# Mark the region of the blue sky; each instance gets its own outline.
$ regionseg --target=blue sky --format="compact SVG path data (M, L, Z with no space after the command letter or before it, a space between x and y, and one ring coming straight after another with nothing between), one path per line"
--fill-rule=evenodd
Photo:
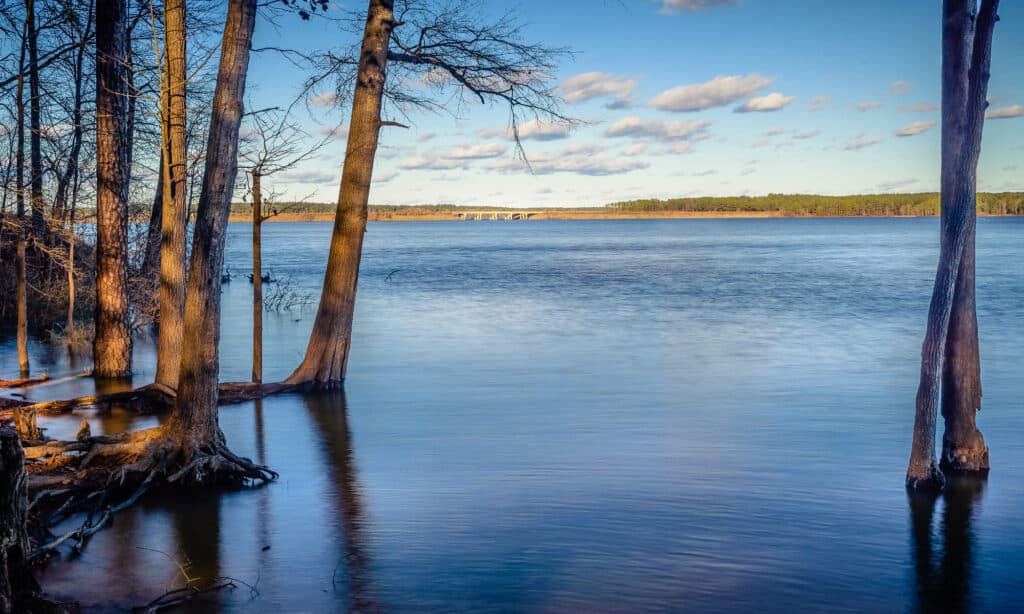
M508 110L500 106L468 105L457 114L414 112L412 129L384 128L370 201L379 204L447 203L512 206L586 206L626 199L696 195L757 195L772 192L837 194L937 190L939 162L940 2L933 0L868 1L726 0L523 0L519 2L486 1L487 10L512 10L524 24L525 38L572 49L575 56L561 63L556 74L566 113L585 122L570 132L544 125L524 142L533 172L516 159L507 137ZM1016 64L1024 54L1024 5L1004 1L995 37L990 97L994 116L986 124L978 188L987 191L1024 190L1024 72ZM336 199L345 144L339 137L300 167L270 180L284 198ZM285 18L276 23L258 22L255 46L287 46L308 49L350 45L354 37L325 22ZM271 54L259 53L251 60L249 89L252 106L288 105L304 75ZM312 105L312 115L301 109L296 117L312 135L348 122L348 109Z

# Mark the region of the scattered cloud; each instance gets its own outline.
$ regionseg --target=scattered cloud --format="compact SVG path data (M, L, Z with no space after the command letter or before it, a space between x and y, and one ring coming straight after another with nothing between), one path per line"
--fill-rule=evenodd
M587 72L568 78L559 86L558 91L567 103L575 104L598 98L611 98L606 106L617 109L626 108L631 104L636 81L624 76L598 72Z
M877 101L871 102L863 102L851 104L850 107L856 110L861 111L866 111L876 109L882 107L884 103Z
M907 137L921 134L929 130L936 125L937 121L917 121L919 122L914 122L895 131L895 135L899 137Z
M703 120L684 121L680 120L644 120L638 117L627 117L620 120L608 128L605 132L606 137L633 137L650 138L664 141L694 139L706 133L707 128L711 125L709 121Z
M771 112L781 110L793 102L796 98L792 96L785 96L778 92L774 92L762 97L757 97L736 108L734 112L738 113L761 112Z
M373 183L385 183L389 182L397 176L398 172L394 170L390 170L379 173L374 173L372 180Z
M414 156L404 160L400 164L400 168L410 170L448 170L467 167L469 163L463 160L440 157Z
M693 112L727 105L742 99L749 98L762 89L771 84L773 80L755 73L745 76L717 76L708 82L674 87L659 94L647 102L646 106L667 112Z
M746 176L752 174L756 172L756 169L752 167L746 167L742 169L741 169L738 174L740 176Z
M782 135L793 134L795 131L795 129L778 128L772 128L764 133L764 136L770 137Z
M333 139L340 140L347 138L349 131L348 127L343 126L333 127L322 126L318 131L322 136Z
M508 150L508 146L500 143L486 143L477 145L461 146L454 147L445 157L449 159L461 160L495 158L502 155Z
M904 112L933 112L941 109L941 105L937 104L919 103L911 106L905 105L897 106L897 111Z
M892 180L879 183L876 187L876 189L883 192L887 192L912 185L919 181L915 178L908 178L904 179Z
M813 138L821 134L820 130L816 129L812 129L810 130L798 132L793 135L793 138L803 140Z
M898 95L902 95L910 91L912 86L910 82L900 80L893 82L890 86L890 90L893 94Z
M1020 105L1013 105L990 110L986 112L985 117L987 119L1004 119L1024 116L1024 106Z
M436 138L437 134L433 132L428 132L420 135L417 139L418 142L426 142L432 140Z
M831 101L831 98L827 96L816 96L810 99L809 104L808 110L813 112L816 111L824 110L828 105Z
M285 183L310 184L327 184L334 183L340 179L336 172L332 172L323 170L294 170L280 174L281 181Z
M860 150L883 142L881 138L868 138L860 134L856 139L843 146L843 150L852 151Z
M308 98L308 104L313 107L334 107L338 100L338 95L332 92L327 92L315 95Z
M648 148L648 144L643 142L638 142L628 146L622 151L622 155L629 157L640 155L646 152Z
M567 148L558 152L547 152L534 155L529 158L530 170L536 175L542 175L558 173L571 173L590 176L604 176L621 174L647 168L649 164L639 160L627 160L609 156L604 153L587 154L571 148ZM526 172L526 166L522 161L513 159L494 160L484 164L483 168L499 172L509 173Z
M702 177L716 175L719 171L712 169L708 169L710 170L706 170L692 173L692 176L698 177Z
M666 14L694 12L716 7L725 6L735 6L740 4L742 0L660 0L662 4L661 12Z
M529 140L548 141L568 138L571 128L569 124L558 122L551 122L535 119L523 123L518 126L519 138L523 140ZM515 136L511 126L505 129L495 130L483 130L478 133L482 138L501 137L514 141Z

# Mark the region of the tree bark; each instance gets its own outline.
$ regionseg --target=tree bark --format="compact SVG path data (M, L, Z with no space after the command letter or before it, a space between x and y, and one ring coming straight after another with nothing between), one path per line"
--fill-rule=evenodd
M126 76L127 45L126 0L100 0L97 4L96 52L97 197L96 292L97 296L94 348L94 374L99 377L125 377L130 375L132 343L129 318L127 220L129 177L129 153L127 113L128 82Z
M25 0L29 63L30 117L30 186L32 233L35 241L45 240L44 206L43 199L43 179L41 138L40 84L38 62L38 39L35 21L34 0Z
M19 72L16 89L17 127L16 163L15 179L16 183L16 213L18 220L15 261L17 318L16 342L17 347L20 377L29 377L30 365L27 349L28 325L27 300L26 255L25 185L24 170L25 165L24 144L25 107L24 102L24 68L27 45L27 22L22 33L19 65Z
M991 54L991 41L999 0L983 0L978 18L974 18L974 0L945 0L943 10L943 157L942 227L940 239L940 257L931 301L922 353L921 377L917 397L912 451L906 481L909 489L940 489L945 483L935 459L935 433L941 381L946 370L947 345L957 289L960 284L973 284L973 272L967 281L960 279L961 266L973 266L972 256L964 257L965 249L973 235L976 200L976 174L981 142ZM957 356L966 356L965 346L961 345L954 350ZM961 366L950 367L958 376ZM962 327L957 334L967 334Z
M156 382L173 389L178 386L183 336L183 324L186 289L186 271L185 267L187 214L186 187L187 163L186 130L186 0L164 0L166 65L162 138L164 145L161 168L162 186L162 239L160 245L160 321L158 333L158 348Z
M253 212L253 236L252 240L253 260L253 344L252 367L252 382L262 383L262 338L263 324L262 320L263 304L261 254L261 227L263 219L262 214L261 187L260 183L261 171L258 166L252 170Z
M367 210L374 160L379 138L382 98L386 75L388 45L394 25L393 0L370 0L363 40L352 108L349 134L326 274L317 314L303 361L288 379L287 383L309 385L319 388L341 387L347 367L362 245L367 219Z
M21 611L25 601L30 598L38 591L38 587L29 569L27 558L29 547L26 524L28 506L26 484L26 476L23 465L24 457L17 432L0 426L0 614Z
M162 237L162 212L164 176L163 167L164 163L163 150L161 153L156 188L147 229L142 268L140 272L144 280L159 279L160 263L160 249ZM158 288L154 288L156 297L160 294Z
M237 171L238 136L243 109L243 98L256 12L256 0L230 0L224 31L218 77L213 101L202 190L199 200L190 263L184 325L185 333L175 409L170 420L169 431L186 450L223 446L224 438L217 421L218 379L218 345L220 333L220 294L225 232Z

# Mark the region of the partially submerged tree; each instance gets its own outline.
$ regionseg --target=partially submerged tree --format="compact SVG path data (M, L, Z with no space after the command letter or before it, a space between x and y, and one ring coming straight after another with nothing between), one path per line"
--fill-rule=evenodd
M328 261L320 302L304 359L286 381L290 384L326 388L340 387L344 379L348 361L359 268L373 168L381 127L401 125L384 119L382 113L386 99L398 105L440 106L428 98L417 96L402 87L404 76L428 76L442 87L454 87L458 96L469 96L483 103L494 101L509 105L511 129L518 146L519 117L524 114L570 123L559 111L558 98L550 87L550 69L565 50L522 41L519 26L508 15L492 23L482 20L483 6L470 0L450 4L427 0L370 0L363 28L362 41L357 64L350 54L326 56L329 72L340 76L338 91L344 95L349 87L354 89L348 140ZM389 62L404 68L406 75L388 77ZM319 84L323 75L310 81Z
M132 344L128 287L128 192L130 176L130 148L127 106L128 98L127 62L128 48L126 0L98 0L96 11L96 138L97 143L96 302L94 352L94 374L100 377L124 377L130 375Z
M953 471L988 471L988 449L975 423L975 413L980 409L981 393L975 289L976 176L986 109L993 33L997 18L998 0L982 0L978 10L976 0L945 0L943 6L942 65L942 212L940 254L924 341L911 456L906 478L908 489L941 489L945 481L935 458L935 434L940 395L945 425L942 466Z

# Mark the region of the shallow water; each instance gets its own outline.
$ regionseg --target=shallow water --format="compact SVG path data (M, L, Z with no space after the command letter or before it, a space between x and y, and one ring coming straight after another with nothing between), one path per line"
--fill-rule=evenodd
M192 611L764 611L1013 610L1024 575L1024 546L1018 511L1024 492L1024 381L1018 373L1024 354L1024 219L981 219L978 234L978 299L985 399L979 423L991 448L994 469L986 483L958 483L939 501L909 501L902 485L911 436L920 344L937 254L937 219L713 220L370 223L367 238L346 395L287 395L221 409L221 424L233 450L270 464L282 477L266 488L239 492L165 495L118 516L112 527L96 535L81 557L56 560L40 575L47 592L104 611L142 604L183 581L176 561L195 579L229 576L256 586L216 592L187 606ZM224 290L222 380L248 378L251 326L248 224L232 224L226 260L237 276ZM321 281L330 225L293 223L264 226L264 260L275 275L315 294ZM284 377L301 358L314 310L300 309L265 316L265 379ZM33 346L34 364L59 375L79 368L39 343ZM149 426L156 418L91 417L94 433ZM91 391L91 379L31 390L36 399ZM152 346L139 342L136 382L152 379ZM16 372L13 340L0 339L0 374ZM80 418L46 420L50 436L73 436Z

